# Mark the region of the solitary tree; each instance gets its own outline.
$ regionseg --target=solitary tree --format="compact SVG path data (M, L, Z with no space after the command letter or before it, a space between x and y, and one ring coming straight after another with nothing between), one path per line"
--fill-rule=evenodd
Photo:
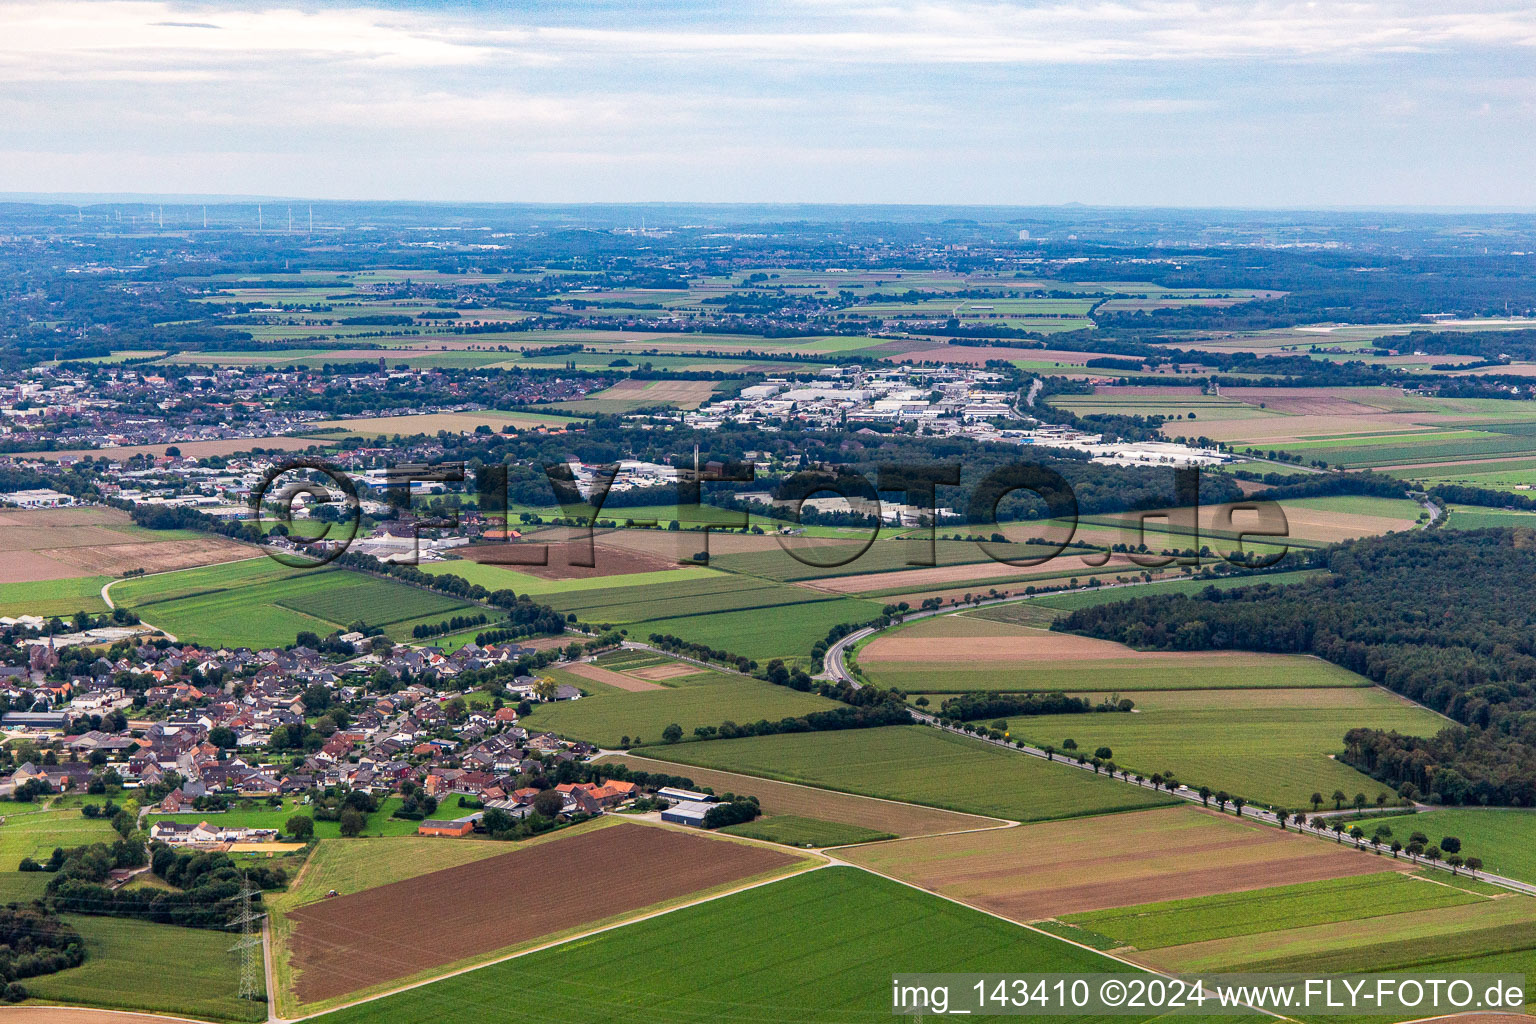
M1314 792L1310 798L1315 813L1318 809L1323 801L1323 798L1320 792Z
M1331 797L1335 802L1335 806L1336 810L1341 809L1346 796L1342 790L1335 790Z
M532 806L534 811L542 817L553 819L560 813L564 805L564 796L555 789L548 789L540 793L534 800Z
M1099 746L1095 752L1095 756L1104 761L1110 760L1113 756L1112 748L1105 746Z
M1452 836L1446 836L1441 839L1439 846L1446 854L1455 854L1460 852L1462 847L1462 842L1458 837Z
M682 739L683 733L682 727L676 723L671 723L663 730L662 737L665 743L671 744L676 743Z
M314 829L313 819L307 815L298 814L290 817L286 822L284 828L285 832L300 842L306 842L312 837Z
M1367 805L1368 801L1363 793L1357 793L1354 798L1353 803L1357 811L1363 810Z
M355 837L361 834L366 825L366 820L360 812L352 808L348 808L342 812L339 818L339 824L340 834L345 837Z
M1078 747L1078 745L1074 739L1070 738L1063 739L1062 749L1069 751L1075 751Z

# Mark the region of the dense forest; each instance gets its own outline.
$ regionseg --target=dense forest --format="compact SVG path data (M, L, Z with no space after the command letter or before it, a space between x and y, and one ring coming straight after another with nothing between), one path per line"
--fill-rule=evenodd
M1196 596L1163 595L1078 609L1056 626L1153 650L1233 649L1317 655L1362 675L1460 722L1434 737L1416 738L1362 729L1349 732L1344 759L1410 796L1437 802L1536 806L1536 607L1524 599L1536 574L1536 533L1525 528L1470 531L1421 531L1353 541L1328 552L1329 575L1287 587L1265 585L1222 592L1210 587Z

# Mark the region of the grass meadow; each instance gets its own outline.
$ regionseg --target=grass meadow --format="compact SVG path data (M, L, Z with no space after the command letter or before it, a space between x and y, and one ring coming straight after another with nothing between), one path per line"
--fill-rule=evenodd
M1037 745L1060 745L1070 736L1084 751L1108 746L1118 766L1146 775L1171 772L1182 782L1195 788L1204 785L1268 805L1310 810L1309 795L1341 790L1350 798L1362 792L1371 800L1389 788L1330 756L1343 750L1343 735L1352 727L1372 727L1415 735L1432 735L1445 725L1445 720L1378 688L1287 691L1182 691L1165 700L1156 692L1142 694L1122 685L1120 694L1137 702L1137 711L1129 714L1096 713L1008 718L1011 734Z
M668 724L679 724L688 738L699 726L717 726L727 719L741 724L766 719L771 721L839 708L838 702L752 678L707 671L655 681L659 688L634 693L557 670L552 674L587 691L590 695L578 700L536 705L532 713L519 721L525 727L592 742L609 749L620 747L623 737L644 738L657 743Z
M126 580L111 590L114 601L137 612L143 619L189 642L257 648L290 644L299 631L308 630L324 635L357 621L386 627L391 634L409 637L409 627L419 621L437 622L459 612L478 613L485 609L417 588L340 569L290 569L264 557L232 563Z
M796 733L645 748L638 753L655 758L895 800L1020 821L1036 821L1148 807L1178 802L1174 797L1128 786L1072 768L923 726L900 726L835 732Z
M230 950L234 937L226 932L107 917L65 915L85 940L87 959L83 965L46 976L26 979L25 984L34 1001L104 1007L230 1021L261 1021L267 1019L267 1002L239 1000L239 961Z

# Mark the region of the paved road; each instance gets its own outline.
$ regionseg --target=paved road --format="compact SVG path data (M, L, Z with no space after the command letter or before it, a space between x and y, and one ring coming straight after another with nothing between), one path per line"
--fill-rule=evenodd
M1105 774L1090 764L1081 764L1058 754L1048 755L1044 750L1017 741L999 740L976 736L961 729L942 725L936 716L916 709L909 709L919 723L942 729L1021 754L1052 760L1069 768ZM846 682L857 688L861 685L846 668L846 656L851 647L881 630L875 627L868 627L842 638L829 648L824 659L824 675L832 680ZM1181 785L1171 792L1154 786L1147 779L1137 780L1131 772L1110 776L1117 782L1166 792L1187 802L1209 806L1196 790ZM1530 895L1536 895L1536 885L1486 872L1476 873L1475 878ZM1239 816L1278 826L1277 814L1262 808L1247 805L1237 812ZM1294 825L1297 831L1323 838L1338 838L1326 828ZM956 611L952 608L909 614L904 621ZM1448 865L1416 861L1419 866L1451 872ZM1019 602L1029 598L1006 598L986 601L982 605ZM1112 586L1137 586L1156 585L1139 582Z

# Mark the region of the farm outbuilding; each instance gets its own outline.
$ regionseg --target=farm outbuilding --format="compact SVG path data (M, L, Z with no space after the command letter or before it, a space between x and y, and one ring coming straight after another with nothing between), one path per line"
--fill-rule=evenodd
M661 821L686 825L694 827L703 827L705 815L717 804L711 802L693 801L681 801L661 812Z

